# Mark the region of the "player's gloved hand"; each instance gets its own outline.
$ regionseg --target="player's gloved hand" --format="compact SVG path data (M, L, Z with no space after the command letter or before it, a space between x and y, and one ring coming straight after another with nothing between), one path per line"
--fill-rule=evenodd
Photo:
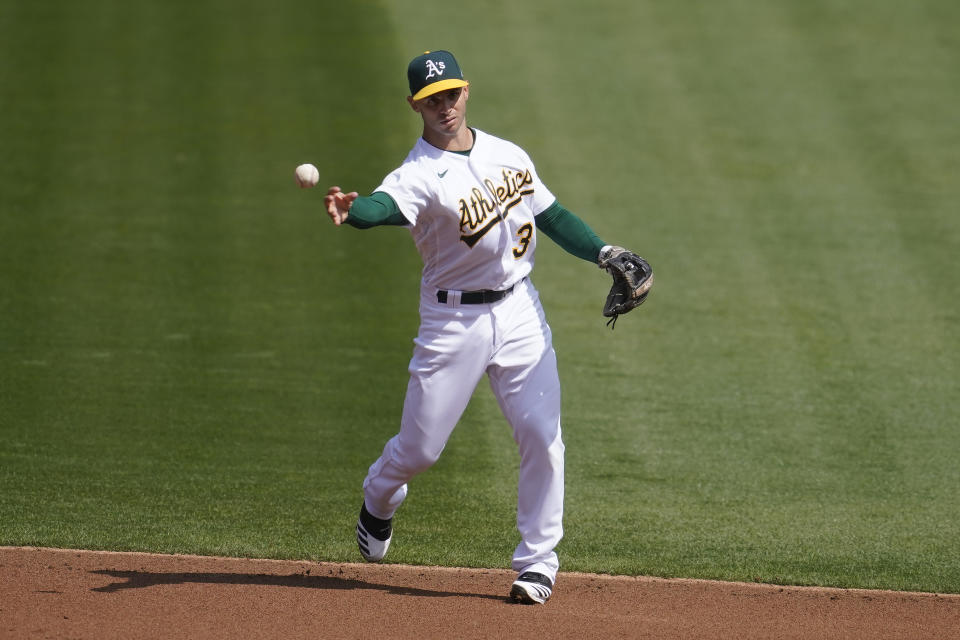
M618 246L607 246L602 249L598 258L598 266L608 272L614 280L603 307L603 316L611 318L607 325L614 329L618 315L629 312L644 302L654 281L652 269L647 261L633 252Z

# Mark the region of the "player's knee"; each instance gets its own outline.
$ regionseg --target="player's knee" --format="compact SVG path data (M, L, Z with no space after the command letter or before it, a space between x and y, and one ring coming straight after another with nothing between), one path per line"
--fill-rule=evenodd
M515 439L522 452L526 449L544 450L551 449L559 449L562 454L563 444L561 439L559 419L552 418L544 420L531 415L530 419L515 425Z
M424 471L436 463L440 456L442 450L434 447L419 445L407 445L400 448L398 460L410 473L415 474Z

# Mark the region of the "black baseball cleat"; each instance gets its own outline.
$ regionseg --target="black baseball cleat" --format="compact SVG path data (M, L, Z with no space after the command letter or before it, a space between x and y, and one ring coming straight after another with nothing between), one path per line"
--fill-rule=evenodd
M531 571L520 574L512 586L510 594L511 600L518 603L527 604L543 604L552 595L552 582L546 575Z
M386 554L392 538L392 518L385 520L374 517L367 510L363 503L356 528L358 548L365 560L369 562L379 562Z

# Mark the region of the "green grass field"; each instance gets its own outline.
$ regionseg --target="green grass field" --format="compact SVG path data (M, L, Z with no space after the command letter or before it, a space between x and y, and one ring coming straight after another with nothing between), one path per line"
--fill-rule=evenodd
M658 282L648 302L609 332L600 313L608 276L543 239L534 278L544 298L561 366L568 459L566 536L559 550L564 570L960 593L960 270L960 135L955 108L960 102L960 6L952 0L597 2L331 2L0 2L0 544L358 561L352 532L365 470L397 427L416 321L419 258L404 230L334 228L320 212L321 190L299 191L291 173L302 162L316 163L326 184L367 192L400 162L420 130L405 103L405 62L427 48L452 48L471 82L470 124L524 145L549 187L607 241L635 249L652 262ZM391 562L506 567L513 548L517 455L508 429L483 383L438 465L414 481L399 518Z

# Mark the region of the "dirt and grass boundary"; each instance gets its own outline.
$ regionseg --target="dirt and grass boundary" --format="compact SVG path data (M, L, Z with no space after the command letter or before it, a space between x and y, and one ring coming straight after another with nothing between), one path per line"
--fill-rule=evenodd
M437 638L804 638L905 638L947 638L960 629L960 595L779 586L758 584L560 573L553 598L545 606L514 605L505 598L514 574L508 571L389 565L344 564L15 547L0 547L0 636L7 638Z

